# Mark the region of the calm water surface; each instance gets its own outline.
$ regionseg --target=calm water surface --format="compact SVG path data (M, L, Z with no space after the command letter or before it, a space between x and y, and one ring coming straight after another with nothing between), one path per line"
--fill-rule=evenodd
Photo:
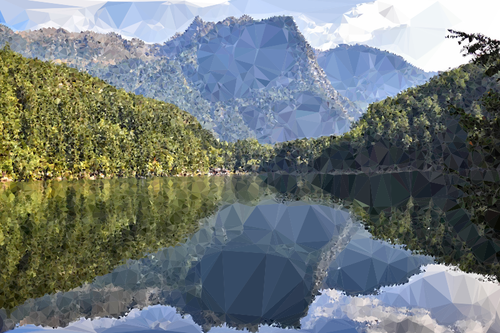
M1 191L0 259L6 263L1 275L0 312L2 331L34 332L57 329L66 332L235 332L239 330L274 332L289 330L308 332L500 332L500 286L493 277L463 272L453 265L479 255L466 248L466 240L452 227L468 215L453 207L461 193L452 186L460 180L442 175L422 172L408 172L389 175L318 175L304 178L274 175L184 178L125 179L50 183L11 184Z

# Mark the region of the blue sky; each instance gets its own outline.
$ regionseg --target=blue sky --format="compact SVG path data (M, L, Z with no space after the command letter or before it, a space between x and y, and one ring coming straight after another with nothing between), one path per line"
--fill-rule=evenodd
M62 27L73 32L88 30L105 33L113 31L128 39L136 37L150 43L167 41L175 32L183 32L197 14L205 21L219 21L229 16L249 15L255 19L263 19L278 15L291 15L311 46L324 50L342 43L351 44L359 43L379 48L402 56L412 64L427 71L446 70L468 62L472 57L463 57L456 39L445 39L447 28L472 33L482 33L494 39L500 39L500 24L497 16L500 11L500 0L378 0L370 2L358 0L231 0L148 1L140 0L135 2L87 0L0 0L0 22L16 30L31 30L46 27Z

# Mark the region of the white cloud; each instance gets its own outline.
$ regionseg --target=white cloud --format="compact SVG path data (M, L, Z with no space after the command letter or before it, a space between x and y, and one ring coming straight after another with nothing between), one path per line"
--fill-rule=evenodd
M500 1L480 0L474 1L474 6L470 6L470 1L464 0L421 0L417 1L399 0L378 0L373 2L361 4L344 13L340 22L314 24L314 20L308 19L307 14L297 17L297 23L312 46L324 50L334 47L338 44L364 44L382 49L402 56L412 64L427 71L433 71L444 70L458 66L469 61L470 57L463 57L456 39L446 39L447 29L451 29L471 33L481 33L491 38L500 39L500 32L499 25L491 24L498 21L497 14L500 9Z

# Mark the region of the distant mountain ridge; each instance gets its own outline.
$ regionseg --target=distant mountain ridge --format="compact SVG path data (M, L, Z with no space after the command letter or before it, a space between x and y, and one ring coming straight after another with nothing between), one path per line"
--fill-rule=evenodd
M237 26L253 25L257 23L266 24L277 24L281 28L286 28L293 33L293 37L297 39L296 46L299 46L306 55L300 57L308 59L313 74L312 79L333 98L337 98L339 94L325 79L320 66L316 63L315 58L314 50L305 39L298 29L294 22L292 17L288 16L278 17L273 17L266 20L256 21L247 15L243 15L240 19L229 17L219 23L205 22L200 18L196 17L193 22L183 34L178 33L175 35L160 48L155 47L156 55L166 56L172 59L183 58L179 55L186 49L192 47L194 42L201 42L211 41L216 37L216 32L224 26L231 27L233 31L233 39L240 36L234 36L234 31L238 31ZM347 99L340 97L343 105L347 108L353 108Z
M365 112L369 104L391 97L408 88L424 84L432 77L438 74L438 72L427 72L410 64L402 57L390 52L364 45L353 45L341 44L337 47L326 51L314 50L318 63L324 70L334 89L353 102Z

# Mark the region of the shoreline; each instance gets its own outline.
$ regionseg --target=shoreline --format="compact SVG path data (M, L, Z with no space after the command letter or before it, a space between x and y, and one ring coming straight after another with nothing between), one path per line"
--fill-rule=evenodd
M126 178L130 178L145 179L153 177L184 177L207 176L219 176L242 175L246 175L251 173L244 171L239 171L233 172L223 168L211 168L208 173L200 173L202 172L194 173L184 172L174 175L160 175L138 176L123 176L115 174L107 175L102 174L104 173L82 173L76 176L70 175L70 177L62 177L64 176L54 177L48 176L42 179L20 180L15 180L4 175L0 179L0 183L5 184L12 182L46 181L50 181L54 180L59 181L86 180L107 179Z

